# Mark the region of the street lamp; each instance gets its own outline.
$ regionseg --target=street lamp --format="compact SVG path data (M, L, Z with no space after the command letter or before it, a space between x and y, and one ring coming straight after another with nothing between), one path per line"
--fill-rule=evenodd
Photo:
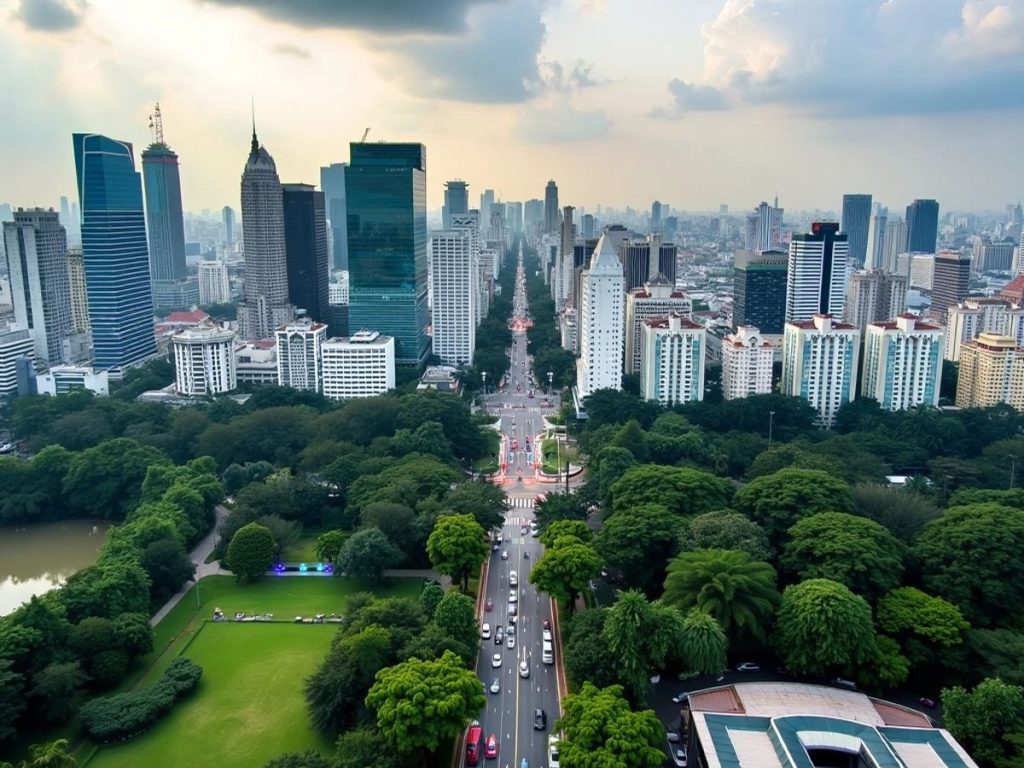
M552 370L547 372L548 386L548 394L550 395L552 389L553 379L553 374Z
M772 444L773 432L773 423L775 411L771 410L769 413L769 420L768 443L768 448L770 449Z
M487 372L482 370L481 374L484 392L485 398L487 394Z

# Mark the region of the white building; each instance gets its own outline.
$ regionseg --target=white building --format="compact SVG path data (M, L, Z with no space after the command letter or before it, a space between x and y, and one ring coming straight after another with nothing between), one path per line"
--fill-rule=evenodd
M931 290L933 286L933 282L935 267L935 255L926 253L914 253L910 255L909 274L910 287L926 290Z
M203 396L220 394L232 391L237 388L234 348L235 331L211 326L180 330L170 338L175 362L176 385L178 394L185 396Z
M580 337L580 357L577 364L577 397L581 400L600 389L621 389L622 365L624 348L623 271L614 245L608 235L602 235L592 255L589 267L582 275L580 309L578 318Z
M672 314L667 317L644 320L642 327L642 346L640 376L641 395L648 400L653 400L668 406L702 400L704 388L704 372L706 356L706 329L701 325L678 315Z
M349 303L349 274L348 270L342 270L336 273L336 281L329 283L329 304L336 306L347 306Z
M88 390L99 396L109 396L109 371L102 370L98 371L92 367L64 365L51 367L47 373L38 375L36 379L36 387L37 393L55 396L82 389Z
M839 317L843 315L848 257L848 244L846 234L839 232L837 222L812 222L810 233L793 235L790 245L787 272L786 312L785 317L786 322L809 320L816 314L829 314Z
M869 323L882 321L903 314L906 308L907 278L902 276L895 275L884 269L854 271L849 280L844 315L844 322L857 326L863 332Z
M642 324L646 319L665 317L672 313L688 318L692 318L692 302L682 291L678 291L663 273L658 272L641 288L634 289L626 295L625 322L626 326L625 341L625 374L634 374L640 371L642 343Z
M322 391L322 347L326 337L327 325L307 319L303 319L279 327L276 331L278 384L302 390Z
M722 355L722 388L723 398L727 400L742 398L757 394L769 394L772 390L772 382L774 349L762 336L759 329L753 326L739 326L735 333L726 335L721 345Z
M827 314L818 314L809 320L785 323L783 349L782 394L805 399L818 412L816 422L819 426L831 427L841 406L855 399L859 359L860 331L855 326L836 322Z
M332 338L323 344L323 394L328 398L342 400L380 395L395 387L395 345L393 337L382 335L375 331L361 331L348 338Z
M468 230L446 230L433 232L430 245L432 292L431 320L432 326L432 352L446 365L457 367L472 364L475 350L477 303L480 294L479 283L479 268L474 258L472 236Z
M18 391L18 360L24 358L34 361L34 342L28 329L11 326L4 329L0 328L0 395L7 395Z
M1019 347L1024 347L1024 307L1004 299L993 297L968 297L962 302L948 308L944 353L945 359L959 362L962 344L974 340L982 333L987 333L1014 338Z
M942 354L944 329L940 326L923 322L915 315L903 314L892 320L870 323L866 329L861 395L878 401L882 409L892 411L909 409L919 405L938 406L942 368Z
M238 385L247 384L258 386L278 384L278 375L276 341L272 339L266 339L247 342L237 342L234 351L236 378Z
M200 304L206 306L221 303L231 302L231 294L229 276L227 266L223 260L215 260L209 261L205 260L198 263L198 277Z

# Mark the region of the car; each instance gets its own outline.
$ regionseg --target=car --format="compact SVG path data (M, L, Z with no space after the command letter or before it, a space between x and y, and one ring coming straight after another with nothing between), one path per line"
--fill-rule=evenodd
M500 544L496 542L495 541L492 545L492 551L495 552L499 551L500 547Z
M518 602L518 593L516 589L510 589L508 599L509 603L514 603Z
M502 627L498 626L495 631L494 637L494 641L496 645L501 645L504 640L504 632Z
M683 691L679 693L672 698L672 702L676 704L682 704L688 702L689 696L688 692Z
M509 573L509 585L513 587L518 587L518 574L516 570L512 569Z
M513 649L515 646L515 636L510 634L506 639L506 644L508 649Z
M507 560L508 558L508 552L503 550L501 554L501 559L503 560Z
M485 745L485 758L496 758L498 755L498 742L495 734L488 735Z
M515 633L515 625L514 623L510 623L507 628L506 633L509 635L514 635Z
M560 768L558 744L558 737L552 734L549 738L549 745L548 749L549 759L549 768Z
M499 653L493 653L492 660L491 664L492 668L500 668L502 665L502 655Z
M551 628L550 620L548 619L544 619L543 622L543 629L545 629L550 630Z
M529 678L529 666L528 661L524 660L520 662L519 669L519 676L522 678Z
M531 526L531 536L535 538L539 537L540 533L539 529L535 526Z
M760 672L760 667L758 663L752 662L744 662L736 665L736 671L743 672Z
M493 609L493 600L489 597L488 597L485 602L485 611L492 611Z
M495 678L492 682L489 689L492 694L496 694L500 693L501 689L500 678Z
M507 607L507 614L512 617L517 616L517 603L510 602Z
M518 449L518 441L516 440L512 440L511 445L511 450L515 451L516 450Z
M535 730L545 730L547 726L547 717L546 712L542 709L536 709L534 712L534 722L533 726Z
M524 536L528 534L530 529L526 526L522 526L520 530L520 534Z
M675 744L680 743L682 739L681 735L678 731L667 729L666 732L666 738L670 744Z
M550 642L552 641L552 634L550 629L542 629L542 640Z
M685 746L681 744L669 744L669 750L672 761L677 768L687 768L688 763L687 752Z
M498 543L502 543L503 541L503 533L499 532L497 535L496 539Z
M481 638L485 640L491 638L491 628L489 623L483 623L481 629Z
M524 757L521 762L520 767L521 768L529 768L529 764L527 758Z

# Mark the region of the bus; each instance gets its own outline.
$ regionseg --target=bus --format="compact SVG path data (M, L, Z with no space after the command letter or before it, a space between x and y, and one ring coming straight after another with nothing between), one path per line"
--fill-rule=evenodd
M478 721L474 720L468 728L466 739L466 766L474 766L478 765L483 748L482 741L482 728Z

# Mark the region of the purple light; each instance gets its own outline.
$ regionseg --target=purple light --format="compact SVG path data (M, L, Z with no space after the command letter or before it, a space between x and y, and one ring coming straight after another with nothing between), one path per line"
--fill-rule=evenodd
M326 563L323 568L323 572L327 574L333 574L333 564L329 563Z
M286 569L285 563L280 562L273 565L273 570L278 573L283 573Z

